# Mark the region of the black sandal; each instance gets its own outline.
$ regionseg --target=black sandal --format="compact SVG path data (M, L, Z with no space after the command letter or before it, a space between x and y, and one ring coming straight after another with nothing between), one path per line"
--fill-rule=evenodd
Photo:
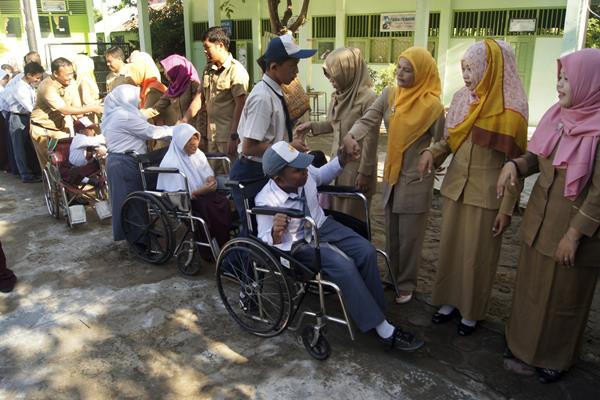
M556 382L562 378L564 371L547 368L536 368L538 376L539 381L544 384Z

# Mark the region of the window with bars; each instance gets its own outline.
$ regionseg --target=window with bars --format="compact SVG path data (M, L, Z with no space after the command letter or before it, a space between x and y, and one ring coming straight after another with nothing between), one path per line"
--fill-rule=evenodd
M367 62L374 63L394 63L402 51L413 45L413 37L414 33L410 31L382 32L380 28L381 14L372 14L370 15L348 15L346 18L346 46L355 47L360 49ZM440 12L434 12L429 14L429 32L430 42L435 43L435 39L439 36ZM436 48L434 44L432 48Z
M193 41L201 41L202 39L203 34L208 30L209 26L209 25L208 21L202 21L198 22L193 22L192 27L192 35Z
M21 13L20 8L20 1L18 0L1 0L0 3L0 14L19 14Z
M6 28L5 32L7 37L21 37L21 19L18 17L8 17L6 20Z
M232 41L239 40L252 40L252 22L251 18L246 20L232 20L232 33L230 38Z
M313 58L313 62L322 62L327 56L331 52L335 49L336 23L336 16L314 16L311 18L313 42L312 46L317 49L317 52Z
M453 20L452 36L457 37L479 37L523 35L550 36L561 36L564 32L564 28L566 9L562 8L554 8L552 9L530 9L508 10L496 10L462 11L454 13ZM535 20L535 29L527 32L510 32L510 25L511 21L520 19Z
M38 16L39 23L41 36L44 37L48 37L51 32L51 26L50 22L49 17L44 15L45 16Z

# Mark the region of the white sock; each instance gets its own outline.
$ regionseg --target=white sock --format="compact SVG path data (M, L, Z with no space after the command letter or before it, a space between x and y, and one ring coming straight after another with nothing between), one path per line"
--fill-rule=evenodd
M81 181L82 183L87 184L89 180L89 179L88 177L84 177Z
M439 314L448 315L454 311L455 307L450 305L443 305L438 311Z
M477 323L477 321L465 319L466 318L462 318L461 321L461 323L467 326L471 327L475 327Z
M394 331L395 327L386 320L385 319L375 328L379 336L385 339L391 337Z

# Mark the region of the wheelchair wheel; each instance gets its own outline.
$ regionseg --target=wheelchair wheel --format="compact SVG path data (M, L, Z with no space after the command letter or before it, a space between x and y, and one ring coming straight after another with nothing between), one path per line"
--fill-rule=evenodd
M50 215L57 219L59 218L60 214L60 204L58 191L55 184L51 180L47 170L45 168L42 172L44 196L47 208Z
M135 256L146 262L154 264L162 264L169 260L174 250L173 228L166 208L160 199L149 193L141 192L134 192L127 197L122 206L121 213L121 221L126 240Z
M195 242L192 235L188 235L182 243L179 248L176 255L177 259L177 266L180 272L184 275L188 276L192 276L196 275L200 272L202 265Z
M287 280L275 259L264 246L250 239L242 238L236 238L226 243L217 260L217 284L220 296L226 308L235 321L244 329L258 336L265 337L275 336L283 331L287 325L292 311L292 300Z
M301 335L303 344L310 355L314 358L318 360L322 361L326 359L330 356L331 352L331 347L324 335L324 332L316 329L312 326L307 326L303 328Z

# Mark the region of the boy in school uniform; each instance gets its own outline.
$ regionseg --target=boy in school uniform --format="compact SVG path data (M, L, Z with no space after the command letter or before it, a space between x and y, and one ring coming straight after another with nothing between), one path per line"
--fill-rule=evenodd
M69 154L69 162L74 166L70 171L69 181L73 184L90 184L94 186L98 186L98 179L88 176L96 173L99 169L99 164L98 159L104 158L107 153L105 137L101 134L95 136L96 125L86 116L75 121L74 126L76 133L71 143Z
M333 282L341 288L349 313L359 330L366 332L374 329L380 341L387 347L405 351L412 351L421 347L425 342L387 321L384 314L385 304L384 294L378 271L376 250L370 242L349 228L326 216L318 201L317 187L332 180L340 174L348 156L343 154L318 169L311 165L313 155L300 152L286 142L280 141L267 149L262 156L262 167L264 172L270 179L255 198L256 206L263 206L303 209L304 214L313 218L319 231L321 262L321 271ZM257 220L259 239L284 251L289 251L293 257L308 265L313 262L314 250L305 240L303 220L290 218L281 213L274 216L258 215Z

